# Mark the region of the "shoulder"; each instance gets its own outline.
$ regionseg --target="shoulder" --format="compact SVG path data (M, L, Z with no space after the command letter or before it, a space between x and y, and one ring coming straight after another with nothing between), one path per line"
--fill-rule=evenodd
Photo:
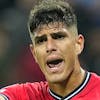
M5 87L1 89L0 90L0 100L10 100L8 99L12 98L12 94L15 94L16 89L20 86L17 84L13 84L15 85L10 85Z
M48 89L48 83L46 82L36 82L32 83L28 83L24 84L23 88L24 86L24 89L34 91L39 91L44 89Z
M99 91L100 91L100 76L95 73L90 73L90 79L87 86L91 88L91 89L95 89Z
M46 82L36 82L32 83L26 82L28 83L20 84L16 84L5 87L1 89L0 88L0 93L1 97L0 95L1 98L5 98L5 94L6 96L6 97L10 98L14 98L14 97L18 98L19 95L20 97L20 98L24 96L25 98L25 95L27 99L27 96L31 94L35 94L40 92L46 89L47 91L48 87L48 83ZM9 100L7 99L0 99L1 100Z
M95 73L89 72L88 71L89 78L88 76L88 81L87 82L82 90L83 91L81 91L77 94L75 98L77 98L75 100L80 98L80 100L82 99L83 100L83 99L86 100L99 100L100 98L100 76Z
M13 91L26 89L25 88L27 89L28 88L40 89L38 88L44 88L48 87L48 83L46 82L36 82L32 83L28 82L26 83L16 84L7 86L1 89L0 88L0 93L2 93L8 90Z
M95 73L92 73L91 71L91 81L97 84L100 83L100 76Z

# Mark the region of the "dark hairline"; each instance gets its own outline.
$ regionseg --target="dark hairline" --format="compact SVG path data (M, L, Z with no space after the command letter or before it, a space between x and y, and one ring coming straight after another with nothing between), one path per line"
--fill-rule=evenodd
M72 14L71 16L68 17L71 17L72 16L72 19L73 19L72 23L70 23L72 25L75 24L77 26L77 20L72 8L68 3L61 2L60 0L59 3L57 1L56 4L53 4L53 5L56 5L56 6L49 5L49 6L48 5L45 5L45 3L50 4L51 3L51 4L55 2L55 0L54 0L54 2L52 0L50 0L51 2L48 3L48 2L45 2L43 7L43 4L38 5L38 6L36 5L36 7L35 8L31 10L31 12L30 12L30 18L29 17L28 28L29 28L29 31L30 33L33 33L34 28L32 26L33 30L32 29L30 29L31 27L30 25L31 25L33 19L34 20L34 16L36 16L36 13L38 15L40 12L50 12L50 11L55 11L55 10L57 11L60 10L61 11L65 10L65 9L68 9L68 11L70 11L71 14ZM49 8L47 9L46 6ZM59 6L58 8L57 6ZM60 4L60 3L62 3ZM52 7L54 7L52 8ZM57 5L56 5L57 4ZM37 24L37 23L36 23ZM66 23L65 23L66 24ZM68 26L68 25L67 26ZM38 27L38 26L37 26Z

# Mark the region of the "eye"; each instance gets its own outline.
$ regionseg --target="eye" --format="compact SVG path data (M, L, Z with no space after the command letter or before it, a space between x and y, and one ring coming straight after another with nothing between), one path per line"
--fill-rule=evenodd
M52 38L55 39L63 39L67 36L65 34L61 33L54 33L53 35L52 33Z
M41 44L45 42L46 40L47 42L47 37L46 36L42 36L40 37L36 37L35 40L35 44Z

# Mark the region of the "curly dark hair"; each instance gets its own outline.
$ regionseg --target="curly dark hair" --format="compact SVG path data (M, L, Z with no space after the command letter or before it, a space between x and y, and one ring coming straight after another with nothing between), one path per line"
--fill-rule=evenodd
M45 24L47 24L51 22L62 22L68 26L68 27L72 25L77 25L77 20L73 10L71 6L66 2L59 0L45 0L41 2L37 5L35 6L33 6L35 7L31 10L29 19L28 26L30 32L33 33L34 30L39 26Z

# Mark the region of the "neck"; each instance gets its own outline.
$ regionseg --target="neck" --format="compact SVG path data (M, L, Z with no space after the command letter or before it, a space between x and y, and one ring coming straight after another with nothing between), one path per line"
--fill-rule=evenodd
M67 80L64 81L59 83L53 83L55 84L49 83L49 85L50 89L57 94L64 97L65 96L69 94L73 91L83 82L85 75L85 71L81 68L77 71L73 71L69 76L67 79Z

